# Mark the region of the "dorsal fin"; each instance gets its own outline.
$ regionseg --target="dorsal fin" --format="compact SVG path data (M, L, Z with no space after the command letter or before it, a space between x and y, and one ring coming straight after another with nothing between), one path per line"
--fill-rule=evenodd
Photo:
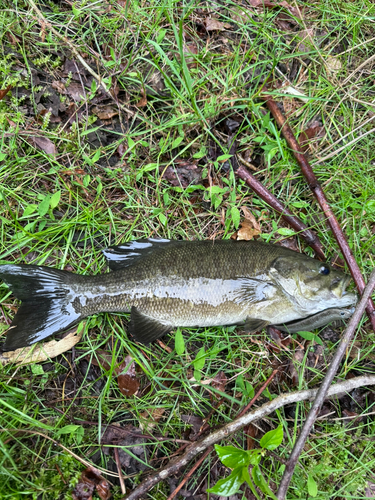
M167 246L174 246L179 244L183 241L177 240L162 239L152 238L135 240L117 246L113 246L103 250L103 253L107 260L109 268L113 271L121 269L130 265L132 265L140 259L145 257L158 250Z

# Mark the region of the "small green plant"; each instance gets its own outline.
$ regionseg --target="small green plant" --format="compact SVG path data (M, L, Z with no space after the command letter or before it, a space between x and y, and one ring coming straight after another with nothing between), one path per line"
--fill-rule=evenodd
M221 461L224 465L232 470L231 474L227 477L218 481L214 487L207 489L207 492L214 493L221 496L231 496L238 492L243 483L247 483L254 496L259 499L260 498L255 488L256 485L263 493L276 500L276 497L270 488L262 473L259 465L262 458L265 454L267 450L273 450L281 444L283 437L283 430L281 424L277 428L265 434L260 441L260 448L246 451L232 446L225 446L215 445L215 448ZM249 471L251 466L251 476Z

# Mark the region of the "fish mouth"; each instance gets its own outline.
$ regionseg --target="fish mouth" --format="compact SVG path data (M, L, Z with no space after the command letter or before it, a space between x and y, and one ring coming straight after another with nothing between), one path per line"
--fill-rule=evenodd
M346 291L346 289L351 280L350 275L333 282L332 285L331 291L334 296L342 302L344 302L348 305L356 304L357 298L356 294Z

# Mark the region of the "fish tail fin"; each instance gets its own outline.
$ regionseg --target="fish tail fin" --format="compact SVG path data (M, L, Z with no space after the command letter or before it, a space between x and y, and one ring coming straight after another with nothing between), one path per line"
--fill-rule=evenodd
M72 284L77 283L80 277L72 273L42 266L28 265L1 265L0 270L0 277L10 288L16 297L22 302L9 328L4 345L0 348L5 352L27 346L60 331L65 330L80 319L80 314L75 311L72 303L75 297L75 293L72 289Z

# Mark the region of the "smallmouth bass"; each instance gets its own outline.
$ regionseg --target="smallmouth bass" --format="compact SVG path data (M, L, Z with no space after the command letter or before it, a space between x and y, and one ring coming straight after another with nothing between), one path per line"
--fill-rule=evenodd
M345 292L350 277L310 257L279 246L255 241L218 240L214 241L186 241L153 239L129 242L103 251L112 272L95 276L79 275L44 266L8 264L0 266L0 278L9 286L16 297L22 301L7 334L3 350L12 350L29 345L70 327L86 317L101 312L130 312L129 329L135 340L145 343L155 340L176 327L199 327L229 325L241 325L249 332L258 330L269 324L284 324L319 313L330 308L342 308L356 304L357 294Z

